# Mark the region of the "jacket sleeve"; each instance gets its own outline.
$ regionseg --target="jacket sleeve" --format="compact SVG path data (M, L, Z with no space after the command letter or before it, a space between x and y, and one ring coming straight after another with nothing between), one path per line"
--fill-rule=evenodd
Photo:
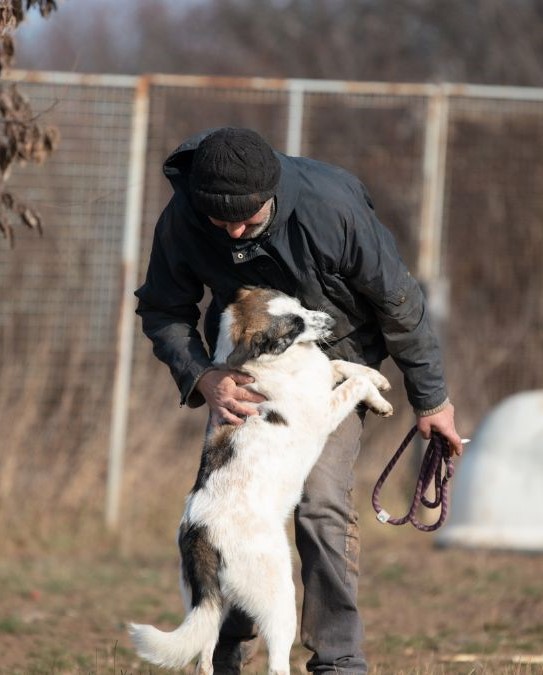
M135 293L139 300L136 312L142 319L143 331L152 341L154 354L167 365L181 393L181 404L197 407L205 402L201 394L194 389L196 382L203 373L211 367L211 361L197 328L200 312L197 305L203 296L203 285L192 273L188 265L184 264L179 243L175 241L173 223L176 218L173 200L166 208L160 218L155 231L152 249L145 282Z
M389 353L402 372L408 399L417 413L427 413L439 410L448 400L439 345L430 323L428 308L420 286L408 271L398 252L391 232L380 223L375 214L371 203L363 188L357 199L358 204L345 224L345 246L340 266L340 270L353 292L362 294L373 308Z

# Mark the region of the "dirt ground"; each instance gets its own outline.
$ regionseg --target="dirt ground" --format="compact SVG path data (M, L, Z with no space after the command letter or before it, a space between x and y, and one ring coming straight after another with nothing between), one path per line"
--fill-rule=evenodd
M360 604L366 627L365 648L373 675L503 673L530 674L543 673L543 580L541 556L500 552L435 548L431 535L378 524L370 513L361 513L363 544L360 584ZM136 659L125 630L127 621L154 623L168 629L178 624L183 612L178 590L177 553L172 539L161 549L137 555L119 552L119 547L89 541L86 553L14 554L0 560L0 673L8 675L38 673L144 674L149 675L161 672ZM292 652L293 673L304 673L307 653L298 643ZM247 673L266 673L266 652L262 646L253 664L246 668Z

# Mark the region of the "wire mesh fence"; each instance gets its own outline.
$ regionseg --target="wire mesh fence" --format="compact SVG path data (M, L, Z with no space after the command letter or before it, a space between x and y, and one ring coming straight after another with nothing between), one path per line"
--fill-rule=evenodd
M141 78L16 72L11 76L46 120L60 129L61 146L45 165L18 168L10 178L10 186L41 211L46 226L43 239L17 229L15 249L0 241L0 281L3 290L0 305L0 392L3 438L0 498L26 486L45 472L52 455L65 457L62 479L75 485L84 465L90 477L87 493L100 494L104 489L115 380L120 356L119 320L123 307L123 246L130 189L139 188L142 199L138 278L143 280L154 225L171 192L161 168L165 158L185 137L204 128L228 125L254 127L278 149L338 164L360 176L370 190L380 219L394 232L404 258L429 291L446 288L437 305L451 391L466 435L496 401L519 390L540 388L543 375L543 267L541 263L543 232L543 90L250 79L147 76L148 122L144 130L146 146L142 186L130 185L134 103ZM141 473L149 444L177 449L202 421L200 413L175 412L176 391L165 368L152 357L150 345L134 321L134 347L128 357L133 366L130 393L121 403L128 417L127 446L134 475ZM435 127L435 102L440 106L440 127ZM125 474L125 483L137 489L138 481ZM73 502L81 495L74 487Z

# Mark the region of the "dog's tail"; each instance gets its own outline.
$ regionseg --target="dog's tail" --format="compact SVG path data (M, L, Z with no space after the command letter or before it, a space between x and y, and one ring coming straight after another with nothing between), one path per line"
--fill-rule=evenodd
M150 625L130 624L129 631L137 651L140 657L158 666L169 668L182 668L203 651L205 647L214 647L218 638L222 615L222 604L219 598L211 597L204 598L201 603L192 608L182 624L176 629L170 632L164 632Z

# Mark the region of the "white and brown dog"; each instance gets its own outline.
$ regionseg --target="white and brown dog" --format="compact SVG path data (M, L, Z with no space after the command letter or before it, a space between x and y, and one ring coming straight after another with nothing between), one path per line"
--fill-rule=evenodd
M296 629L295 595L285 521L299 500L305 480L330 434L360 401L382 417L392 415L392 407L378 392L389 388L388 382L378 371L356 364L328 359L316 344L330 335L332 320L326 313L304 309L297 300L274 290L253 288L238 291L237 299L222 315L214 364L220 368L239 369L255 378L251 388L266 396L266 401L257 405L260 415L250 416L244 424L212 427L207 434L196 484L188 496L179 534L183 579L191 594L191 608L182 624L171 632L163 632L151 626L131 624L130 631L139 656L157 665L179 669L199 656L198 672L208 675L213 672L212 657L223 618L231 605L241 608L256 621L269 649L269 673L289 674L289 656Z

